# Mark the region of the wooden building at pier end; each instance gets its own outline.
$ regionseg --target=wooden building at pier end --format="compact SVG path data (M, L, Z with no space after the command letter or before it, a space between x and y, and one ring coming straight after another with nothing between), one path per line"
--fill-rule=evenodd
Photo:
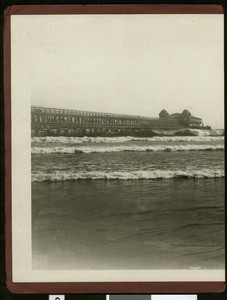
M31 106L31 135L34 136L109 136L123 136L127 135L136 136L153 136L155 130L175 130L183 128L204 128L203 126L202 119L192 116L188 110L184 110L182 113L168 114L167 110L162 110L159 115L159 118L155 118L132 115L108 113L94 112L74 110L60 109Z

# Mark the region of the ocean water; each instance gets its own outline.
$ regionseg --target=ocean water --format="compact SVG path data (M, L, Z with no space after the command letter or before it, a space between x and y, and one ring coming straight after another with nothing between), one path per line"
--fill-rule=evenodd
M112 138L100 137L48 137L32 138L32 248L34 269L224 269L224 138L220 136L211 136L203 135L186 137L158 137L148 138L116 137Z

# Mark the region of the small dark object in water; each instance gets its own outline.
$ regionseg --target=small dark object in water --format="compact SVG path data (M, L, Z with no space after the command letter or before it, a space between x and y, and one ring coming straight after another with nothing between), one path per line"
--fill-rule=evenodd
M74 154L83 153L83 151L82 150L74 149Z

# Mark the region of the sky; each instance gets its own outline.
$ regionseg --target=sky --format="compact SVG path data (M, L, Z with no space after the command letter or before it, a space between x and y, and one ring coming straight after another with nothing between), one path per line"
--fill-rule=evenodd
M214 128L224 128L224 77L223 42L223 15L148 15L22 15L12 16L12 37L13 65L20 73L23 79L25 68L27 73L26 82L31 92L31 104L38 106L91 111L119 113L156 117L162 109L166 109L169 113L180 112L187 108L195 116L201 117L206 125L210 125Z

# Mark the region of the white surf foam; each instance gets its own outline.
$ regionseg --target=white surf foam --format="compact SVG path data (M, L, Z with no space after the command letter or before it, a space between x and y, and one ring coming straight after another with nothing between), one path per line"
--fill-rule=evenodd
M199 135L197 136L167 136L159 137L161 136L149 137L133 137L129 136L121 137L69 137L33 137L32 139L32 143L36 143L43 144L48 143L71 144L96 143L94 144L105 143L123 143L133 141L137 141L160 142L185 142L208 141L223 141L225 137L221 136L213 136Z
M160 179L183 178L220 178L224 177L224 171L219 170L202 169L204 170L189 170L181 171L177 170L173 171L163 170L138 171L109 172L101 171L85 172L61 171L56 171L51 173L39 172L32 175L32 182L38 182L49 181L53 182L58 181L66 181L87 180L91 179L92 180L135 180L144 179L148 180L155 179Z
M48 154L57 153L67 154L90 153L98 153L121 152L159 152L166 151L164 152L179 151L211 151L224 150L224 145L221 144L217 145L166 145L144 146L110 146L92 147L88 146L80 147L32 147L32 154Z

